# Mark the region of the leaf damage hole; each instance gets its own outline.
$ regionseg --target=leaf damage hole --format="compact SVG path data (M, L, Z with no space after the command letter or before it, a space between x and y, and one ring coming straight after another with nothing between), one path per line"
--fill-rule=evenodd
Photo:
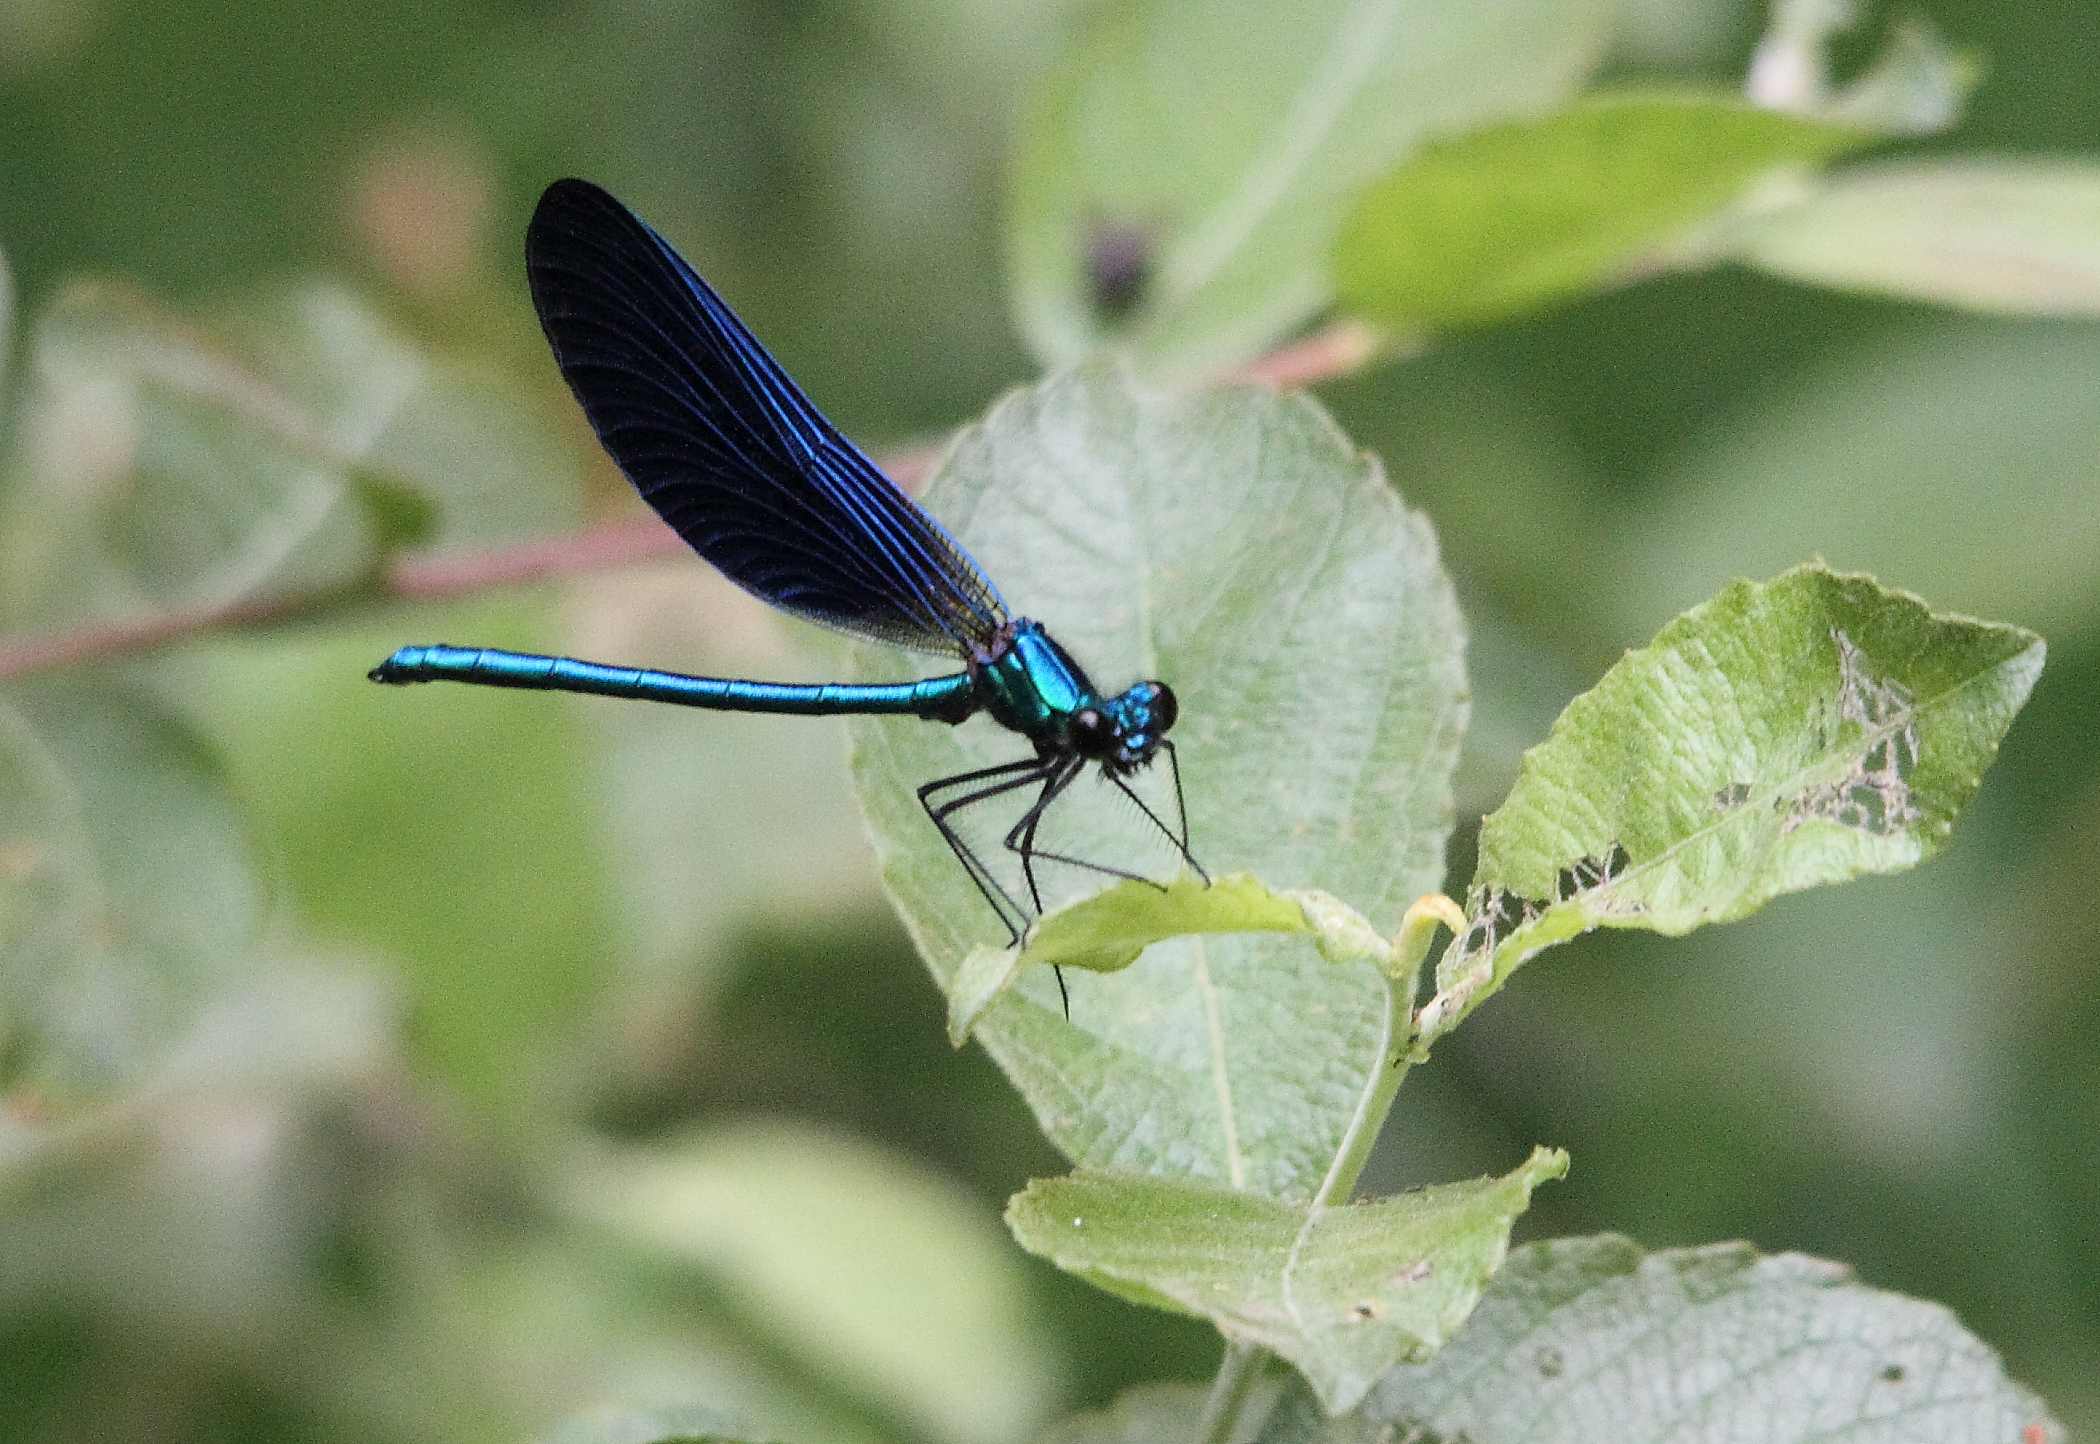
M1367 1322L1377 1318L1380 1311L1376 1302L1370 1299L1353 1304L1349 1310L1349 1318L1351 1322Z
M1468 900L1467 928L1456 944L1455 963L1491 958L1501 939L1537 918L1546 905L1497 886L1477 885Z
M1548 1346L1540 1349L1535 1358L1535 1367L1541 1378L1552 1379L1560 1377L1565 1372L1565 1359L1559 1350Z
M1877 680L1869 673L1863 653L1841 628L1831 631L1839 653L1839 713L1873 741L1843 776L1806 788L1793 802L1781 830L1787 833L1814 817L1877 836L1894 835L1918 821L1923 814L1913 803L1908 778L1919 757L1912 692L1896 679Z
M1711 801L1716 810L1726 812L1741 807L1749 801L1753 790L1749 782L1734 782L1714 793Z
M1397 1285L1412 1285L1427 1279L1432 1271L1432 1260L1425 1258L1406 1265L1392 1276L1391 1282Z
M1553 902L1559 903L1607 885L1631 867L1632 859L1623 846L1615 840L1603 856L1589 855L1560 870L1556 875Z
M1880 1376L1883 1382L1894 1383L1903 1382L1907 1376L1907 1372L1901 1364L1890 1364L1882 1369Z

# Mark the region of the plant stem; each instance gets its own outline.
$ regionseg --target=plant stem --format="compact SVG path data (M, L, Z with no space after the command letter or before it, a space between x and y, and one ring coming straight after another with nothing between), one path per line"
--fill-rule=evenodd
M1361 321L1345 319L1285 344L1257 359L1223 373L1225 381L1250 381L1285 389L1305 387L1327 379L1353 374L1378 356L1399 357L1418 349L1420 344L1384 336Z
M1455 902L1439 894L1427 894L1410 906L1393 941L1393 958L1386 977L1388 1010L1381 1045L1382 1063L1375 1077L1368 1082L1334 1160L1312 1201L1315 1209L1347 1202L1399 1087L1418 1052L1413 1001L1418 990L1420 971L1438 925L1458 936L1466 927L1463 912Z
M481 551L437 557L397 557L387 565L376 588L359 594L360 599L431 600L681 554L681 542L654 518L625 518L573 534ZM339 606L344 597L333 594L305 597L252 597L206 606L177 606L137 617L87 624L40 636L0 637L0 683L34 672L154 649L202 632L320 617ZM1401 353L1406 347L1355 321L1343 321L1291 342L1218 378L1292 388L1355 372L1377 356ZM883 456L879 465L906 490L917 490L938 460L939 448L923 446ZM250 419L263 429L292 435L325 455L325 448L278 415Z
M1347 1203L1400 1085L1411 1065L1413 975L1403 980L1387 979L1388 1013L1382 1045L1383 1062L1367 1087L1335 1158L1312 1201L1315 1209Z
M1267 1350L1254 1343L1228 1342L1195 1436L1195 1444L1228 1444L1238 1431L1251 1397L1254 1384L1264 1372L1270 1356Z

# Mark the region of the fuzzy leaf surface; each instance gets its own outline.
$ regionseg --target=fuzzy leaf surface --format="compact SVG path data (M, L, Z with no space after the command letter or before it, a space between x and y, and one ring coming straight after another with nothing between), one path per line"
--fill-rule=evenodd
M1401 1360L1427 1358L1463 1323L1506 1253L1510 1228L1538 1184L1564 1174L1568 1155L1542 1147L1509 1176L1432 1186L1373 1201L1340 1207L1291 1205L1195 1181L1085 1173L1033 1183L1009 1205L1007 1221L1024 1247L1122 1297L1211 1319L1230 1340L1258 1344L1295 1364L1331 1413L1352 1408L1385 1370Z
M1100 367L1017 392L956 440L924 499L1001 586L1013 613L1039 619L1108 691L1145 676L1167 679L1180 699L1175 734L1194 850L1215 877L1246 869L1277 889L1318 888L1344 899L1389 934L1414 898L1439 886L1465 692L1458 613L1429 530L1311 400L1248 389L1157 396ZM1071 973L1072 1021L1065 1021L1053 978L1035 968L986 1010L975 1035L1014 1080L1056 1146L1083 1168L1205 1177L1292 1201L1310 1200L1336 1160L1393 1043L1387 984L1375 964L1332 966L1306 937L1234 935L1173 938L1116 974ZM855 720L853 769L888 890L945 994L970 950L1007 940L917 802L919 784L1028 754L1022 741L980 717L953 729L902 718ZM1168 879L1180 865L1121 793L1085 778L1051 809L1040 844ZM1099 888L1099 875L1051 865L1042 869L1049 907ZM1013 815L986 804L974 845L992 862ZM892 679L904 672L895 653L867 654L858 675ZM1137 781L1171 810L1171 779L1158 764Z
M1492 1444L1564 1444L1600 1440L1754 1439L1763 1444L2060 1444L2065 1435L2032 1394L2007 1378L1996 1355L1941 1306L1864 1287L1844 1266L1796 1254L1763 1256L1741 1242L1647 1254L1628 1239L1605 1236L1535 1243L1513 1251L1460 1335L1431 1361L1390 1370L1358 1409L1332 1419L1303 1387L1286 1394L1259 1435L1263 1444L1360 1444L1406 1437Z

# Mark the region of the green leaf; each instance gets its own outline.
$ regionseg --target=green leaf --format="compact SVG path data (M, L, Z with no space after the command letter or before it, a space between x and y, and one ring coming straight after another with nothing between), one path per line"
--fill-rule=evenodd
M1796 281L2009 315L2100 316L2100 163L2021 158L1890 163L1829 177L1801 202L1746 218L1731 246L1741 261Z
M630 965L677 987L749 931L755 917L787 920L851 905L880 907L873 866L861 833L843 748L836 730L798 717L716 713L701 718L684 708L612 705L588 709L593 766L585 785L610 853L608 926ZM558 647L590 656L628 657L699 675L814 680L837 676L845 650L738 589L717 572L686 559L658 568L628 568L573 584L567 614L581 621Z
M243 834L212 759L149 693L82 674L17 686L0 705L0 1090L29 1089L58 1100L107 1092L157 1067L211 999L253 970L249 947L263 907Z
M1309 932L1311 927L1298 900L1265 887L1244 871L1205 883L1185 872L1161 889L1141 882L1123 882L1045 915L1031 932L1021 958L1030 963L1067 965L1105 972L1128 966L1151 943L1184 934L1266 931Z
M1423 1042L1448 1030L1536 950L1599 926L1676 933L1741 917L1782 893L1910 866L1938 851L2040 671L2045 647L2031 632L1931 613L1917 598L1811 565L1761 585L1739 582L1667 626L1648 647L1628 654L1562 714L1546 742L1528 752L1510 798L1482 824L1469 927L1437 965L1438 994L1421 1012Z
M320 591L351 586L368 574L372 552L359 508L348 504L340 473L355 459L346 437L405 380L395 366L369 354L344 359L366 385L336 389L336 414L301 401L265 373L261 361L121 285L81 285L68 290L44 318L34 337L16 482L5 519L7 613L11 620L47 627L89 616L127 615L170 607L212 607L268 590Z
M1269 889L1243 871L1206 883L1186 871L1163 886L1129 879L1053 910L1039 920L1020 949L977 948L966 957L950 984L949 1033L959 1046L987 1005L1029 966L1060 966L1110 973L1129 966L1152 944L1179 936L1252 932L1309 934L1329 962L1371 960L1392 974L1392 946L1357 912L1319 890L1281 892Z
M1032 1314L1018 1265L988 1220L950 1184L862 1143L785 1125L755 1125L687 1140L671 1149L598 1154L573 1175L582 1211L639 1241L706 1269L733 1290L748 1315L810 1367L909 1424L914 1434L953 1444L1000 1444L1044 1419L1052 1397L1056 1356Z
M1680 232L1738 202L1756 182L1776 169L1816 164L1877 139L1871 132L1760 109L1730 95L1685 92L1598 95L1544 118L1512 122L1430 147L1364 191L1335 246L1336 285L1342 305L1385 326L1403 330L1485 324L1651 271Z
M1394 1363L1431 1356L1464 1321L1506 1253L1510 1228L1538 1184L1564 1175L1568 1156L1542 1147L1509 1176L1434 1186L1346 1207L1291 1205L1193 1180L1087 1173L1033 1183L1008 1206L1008 1224L1024 1247L1124 1298L1211 1319L1230 1340L1261 1345L1296 1365L1331 1413L1351 1408Z
M471 368L439 363L396 334L354 295L334 286L313 286L207 327L121 286L79 286L60 299L38 329L31 357L34 374L4 527L4 611L18 625L52 626L86 617L221 606L257 595L319 597L354 589L370 576L387 546L422 532L441 544L529 534L572 514L580 477L572 455L533 420L527 395ZM436 517L411 516L403 494L421 494Z
M1147 0L1104 7L1067 62L1051 74L1025 120L1010 193L1009 264L1022 332L1047 365L1065 365L1107 344L1129 352L1151 373L1213 372L1258 355L1316 314L1329 300L1328 254L1335 230L1358 189L1429 138L1552 107L1573 93L1593 64L1608 33L1611 9L1597 0L1476 0L1417 6L1398 0L1326 0L1289 6L1216 6L1204 0Z
M1460 1336L1427 1364L1400 1366L1383 1377L1359 1409L1333 1420L1303 1388L1285 1396L1260 1434L1261 1444L1360 1444L1403 1437L1495 1444L1574 1444L1578 1441L1755 1438L1765 1444L1825 1444L1839 1440L1892 1444L1968 1444L1984 1440L2061 1444L2065 1434L2031 1393L2008 1380L1996 1355L1942 1307L1865 1287L1843 1266L1796 1254L1761 1256L1741 1242L1647 1254L1627 1239L1606 1236L1535 1243L1513 1251Z
M955 442L925 500L998 581L1015 613L1040 619L1105 688L1160 676L1179 694L1178 753L1194 850L1215 876L1249 869L1277 889L1318 888L1349 901L1383 934L1441 881L1456 745L1466 712L1459 620L1428 529L1312 401L1243 387L1194 395L1151 395L1110 369L1089 369L1012 395ZM1342 1153L1377 1127L1360 1109L1388 1075L1392 998L1375 965L1331 966L1302 938L1228 935L1165 941L1118 974L1073 974L1070 1024L1052 979L1036 968L988 1008L975 1034L1022 1091L1051 1139L1080 1166L1203 1176L1287 1199L1310 1200ZM945 993L972 947L1004 941L997 924L917 802L919 784L1025 754L1026 744L981 718L952 729L908 719L855 720L854 773L889 892ZM1177 864L1120 794L1086 780L1051 808L1042 845L1166 877ZM1097 875L1043 866L1047 905L1099 887ZM978 852L997 863L1005 816L980 824ZM1158 766L1137 782L1171 810L1171 781ZM868 654L858 675L896 678L896 657Z

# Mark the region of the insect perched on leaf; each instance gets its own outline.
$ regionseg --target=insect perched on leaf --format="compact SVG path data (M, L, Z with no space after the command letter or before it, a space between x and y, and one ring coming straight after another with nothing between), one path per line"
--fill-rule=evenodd
M658 514L704 558L744 589L786 612L872 640L960 659L963 670L912 682L794 684L694 676L507 651L435 645L402 647L369 674L382 683L449 681L644 699L718 710L809 715L906 714L954 725L980 712L1032 744L1034 755L928 782L917 790L924 809L1017 945L1042 906L1036 864L1047 859L1131 879L1138 873L1036 847L1045 812L1091 764L1128 796L1196 873L1207 877L1190 852L1178 765L1167 733L1177 717L1173 691L1154 679L1106 696L1036 621L1010 615L999 592L960 545L828 422L719 297L662 237L601 188L569 178L546 189L527 231L526 260L533 300L559 368L606 450ZM1020 903L964 840L953 820L965 807L1032 788L1035 794L1002 843L1019 858L1028 904ZM1173 776L1176 817L1170 828L1126 780L1164 752Z

